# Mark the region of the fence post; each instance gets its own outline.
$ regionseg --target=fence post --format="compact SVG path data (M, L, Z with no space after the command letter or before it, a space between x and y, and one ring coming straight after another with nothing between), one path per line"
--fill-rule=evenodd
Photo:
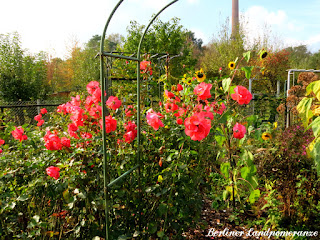
M40 103L40 99L37 99L37 111L39 116L40 112L40 105L39 107Z

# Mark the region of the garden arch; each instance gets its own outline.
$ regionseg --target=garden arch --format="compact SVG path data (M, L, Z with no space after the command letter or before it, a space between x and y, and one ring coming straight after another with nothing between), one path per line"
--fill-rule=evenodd
M111 181L109 171L109 162L111 158L111 153L107 154L106 135L106 127L104 119L107 115L107 110L104 104L102 104L102 136L103 158L104 180L105 209L105 219L106 239L109 240L109 204L109 189L115 184L124 178L133 171L137 169L138 171L138 175L139 189L143 189L140 182L141 168L144 166L141 162L141 151L140 147L141 141L141 136L140 134L141 128L140 89L140 73L141 51L141 47L143 43L144 38L147 32L152 24L161 13L170 6L179 0L173 0L159 11L151 20L145 29L138 45L136 57L119 54L109 53L104 51L104 42L107 30L111 20L114 14L117 10L124 0L120 0L116 5L110 14L108 19L106 23L101 37L100 50L99 54L100 58L100 81L102 92L109 92L108 86L110 85L108 77L105 77L104 64L104 58L107 57L124 59L138 62L137 63L137 121L137 149L136 151L137 155L135 166L127 171L117 178ZM104 103L106 102L106 96L103 94L101 94L101 102ZM140 221L141 216L139 216L139 223ZM141 193L140 196L141 199Z
M298 73L305 72L320 73L320 70L308 69L310 70L302 69L289 69L288 72L287 82L287 86L286 97L290 96L289 95L289 91L291 87L295 85L295 73L298 72ZM291 118L289 109L287 107L286 114L286 125L287 129L289 127L291 122L290 120Z

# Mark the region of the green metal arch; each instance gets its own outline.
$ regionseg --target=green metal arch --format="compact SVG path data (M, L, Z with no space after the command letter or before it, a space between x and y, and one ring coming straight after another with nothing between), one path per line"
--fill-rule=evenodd
M141 165L140 154L141 150L140 149L141 140L140 135L141 128L140 89L140 64L141 60L140 57L142 44L146 34L152 24L161 13L166 9L173 4L179 0L173 0L159 11L151 20L145 30L140 40L137 51L137 58L129 57L122 56L104 52L104 43L106 34L111 20L114 14L117 10L124 0L120 0L116 5L110 14L104 28L103 33L101 37L100 48L100 79L102 94L101 93L102 113L102 130L103 152L104 183L105 207L105 218L106 240L109 240L109 210L108 206L109 194L108 188L110 187L119 180L123 178L134 170L138 168L139 180L139 187L141 190L140 178L142 163ZM137 165L110 183L109 167L108 162L106 148L106 128L104 119L105 119L107 112L105 104L106 99L104 94L106 87L104 76L104 63L103 59L105 56L119 58L127 59L137 61L137 161L136 159Z

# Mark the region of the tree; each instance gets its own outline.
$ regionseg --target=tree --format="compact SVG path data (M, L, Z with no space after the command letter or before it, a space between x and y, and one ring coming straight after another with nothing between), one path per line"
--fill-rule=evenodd
M166 22L157 19L151 26L148 31L143 42L141 50L141 54L148 53L154 54L159 53L168 53L172 56L180 55L179 56L178 60L173 59L170 63L170 72L173 77L180 77L184 72L184 67L189 68L193 67L196 64L197 60L193 53L193 46L201 47L203 41L195 38L193 33L183 28L178 18L174 18ZM130 25L127 29L128 34L126 40L125 38L123 49L127 52L136 53L142 35L145 28L145 25L139 25L136 21L131 21Z
M234 61L239 57L246 51L244 44L245 40L245 36L243 32L241 26L239 32L231 36L231 33L229 27L229 23L230 22L226 21L225 25L223 25L217 37L213 38L213 39L205 48L203 55L200 60L200 65L202 66L208 77L214 77L220 75L219 69L222 68L222 73L229 73L228 64L229 62Z
M308 69L312 66L309 65L311 64L310 57L312 57L312 53L309 51L308 50L306 45L302 45L294 47L289 47L285 49L286 51L290 53L289 58L289 60L290 68L303 69Z
M19 36L16 32L15 34L0 35L0 89L2 98L7 101L13 101L24 100L22 101L32 100L45 97L48 90L48 85L46 79L46 66L45 57L42 53L35 56L27 56L22 49Z

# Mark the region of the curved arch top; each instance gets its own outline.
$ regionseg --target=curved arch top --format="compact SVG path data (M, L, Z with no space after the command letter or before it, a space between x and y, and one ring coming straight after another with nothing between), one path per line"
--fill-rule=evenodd
M122 3L125 0L120 0L114 8L110 14L108 19L105 25L102 36L101 35L100 49L100 53L102 53L104 48L104 42L106 34L106 32L110 23L111 20L114 14L118 8Z

